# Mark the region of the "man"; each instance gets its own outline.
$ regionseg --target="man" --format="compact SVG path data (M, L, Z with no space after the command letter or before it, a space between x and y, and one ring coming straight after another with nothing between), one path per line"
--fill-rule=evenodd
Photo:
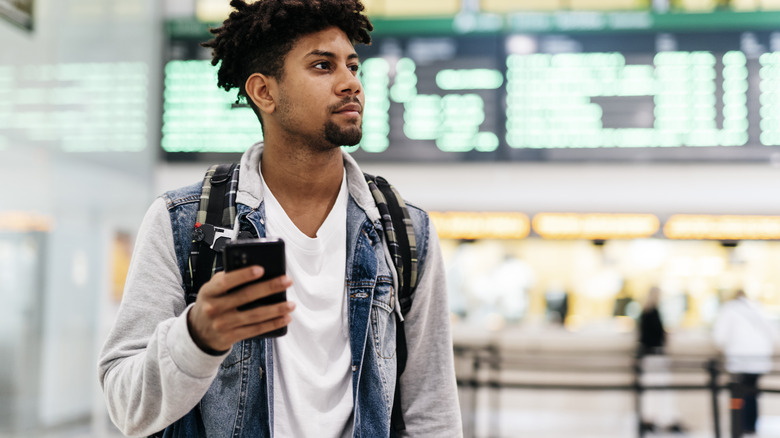
M715 323L713 331L714 341L725 355L727 371L732 374L734 380L742 389L742 394L735 394L744 400L741 413L742 421L741 429L744 434L750 435L755 434L758 415L758 407L757 403L758 389L757 385L760 375L771 371L774 346L778 338L777 329L765 316L757 304L748 299L743 290L737 290L734 299L723 305Z
M399 308L393 264L386 246L378 210L359 167L339 146L357 144L361 137L363 90L357 76L359 61L352 43L369 43L371 26L358 0L261 0L252 4L233 0L234 11L206 46L213 49L215 65L219 64L218 84L228 90L236 88L258 114L266 143L254 145L242 156L237 196L237 227L254 227L260 236L281 236L286 242L287 276L241 287L235 294L225 292L262 276L262 266L217 273L200 290L193 305L186 305L182 279L200 196L200 184L167 193L151 206L141 227L120 311L100 358L99 373L112 420L127 435L150 435L164 430L164 436L329 437L371 437L392 436L458 437L462 434L453 363L443 267L438 240L426 213L409 205L418 248L419 277L412 307L405 319L408 359L400 380L400 405L406 430L393 430L390 422L396 379L395 326ZM288 302L237 312L238 306L287 289ZM269 340L257 337L287 325L288 334Z

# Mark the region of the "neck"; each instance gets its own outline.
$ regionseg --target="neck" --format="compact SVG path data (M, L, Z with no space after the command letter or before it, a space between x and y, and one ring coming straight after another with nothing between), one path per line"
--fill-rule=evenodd
M289 217L301 231L310 237L314 237L335 203L340 189L344 170L340 148L336 147L328 150L314 151L304 146L295 145L291 147L288 145L270 142L265 144L261 161L261 172L267 185Z

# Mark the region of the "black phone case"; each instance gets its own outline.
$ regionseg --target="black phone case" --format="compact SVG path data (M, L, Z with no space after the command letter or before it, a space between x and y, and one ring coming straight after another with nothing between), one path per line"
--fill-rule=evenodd
M263 281L284 275L286 271L284 242L280 239L262 239L241 240L227 243L223 251L223 265L226 272L249 266L258 265L263 267L265 271L262 277L252 283ZM286 301L286 290L251 302L238 307L238 311L246 311L260 306L274 304ZM287 333L287 326L259 336L263 338L279 337Z

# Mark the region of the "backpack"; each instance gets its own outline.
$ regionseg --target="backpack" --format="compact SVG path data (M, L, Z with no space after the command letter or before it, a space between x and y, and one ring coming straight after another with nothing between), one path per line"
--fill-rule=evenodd
M185 280L187 305L194 302L198 291L214 274L222 269L222 258L219 254L234 234L233 226L236 218L236 195L238 187L239 164L212 165L206 173L202 185L200 201ZM387 245L395 266L399 285L399 299L402 316L406 315L411 307L416 286L418 270L418 263L414 228L404 201L396 189L383 178L363 173L380 213ZM400 391L399 378L404 371L407 359L406 340L403 319L397 318L396 326L397 374L391 420L391 426L397 431L405 430L400 404ZM238 239L258 237L253 227L239 230Z

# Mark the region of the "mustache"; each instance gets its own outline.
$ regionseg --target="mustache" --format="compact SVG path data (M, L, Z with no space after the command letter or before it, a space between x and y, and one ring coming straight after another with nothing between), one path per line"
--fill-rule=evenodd
M330 112L334 112L348 104L356 104L360 106L361 113L363 108L363 104L355 95L350 97L346 97L336 104L329 106Z

